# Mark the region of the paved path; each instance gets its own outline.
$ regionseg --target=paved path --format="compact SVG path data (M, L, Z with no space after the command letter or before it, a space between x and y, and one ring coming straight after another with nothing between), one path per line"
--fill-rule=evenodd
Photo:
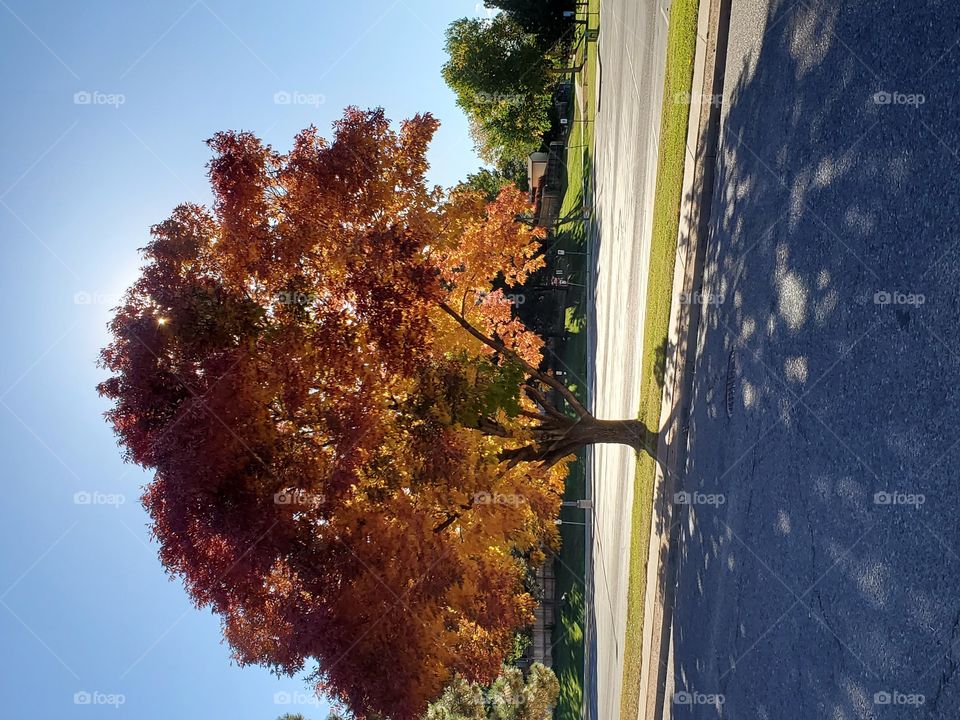
M594 211L596 262L594 317L590 320L596 359L591 371L593 409L598 417L612 419L636 417L639 404L640 359L646 279L665 55L667 5L631 0L604 0L601 8L599 99L596 127L595 207ZM635 463L633 451L625 447L599 446L591 452L588 469L595 505L595 531L592 552L593 601L588 653L588 709L593 720L612 720L619 716L632 494Z
M915 3L733 0L721 157L704 291L718 301L703 314L685 487L702 501L683 511L674 629L674 680L682 702L672 704L673 718L960 718L960 481L955 470L960 459L960 181L960 90L960 10L954 2Z

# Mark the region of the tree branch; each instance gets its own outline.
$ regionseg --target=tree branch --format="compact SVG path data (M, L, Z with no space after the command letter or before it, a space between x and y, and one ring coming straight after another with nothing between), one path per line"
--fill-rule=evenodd
M494 420L482 416L478 421L477 429L484 434L499 437L511 439L517 439L512 433Z
M518 414L522 416L527 418L536 420L542 423L546 423L551 421L553 419L548 415L540 413L521 409Z
M433 533L440 533L451 525L462 516L464 512L470 510L473 506L476 498L471 498L467 504L459 506L463 512L460 512L447 513L447 517L439 524L433 528Z
M485 335L443 301L437 300L438 306L449 315L462 327L474 337L489 347L508 356L520 364L523 369L531 376L543 382L559 392L580 418L590 414L567 387L551 375L542 372L528 363L515 352L507 347L500 341Z
M559 421L569 420L569 418L554 407L540 390L531 384L527 383L524 388L529 397L539 406L543 408L548 415L554 420Z
M442 532L446 529L461 517L461 513L456 513L448 514L447 518L442 522L438 525L433 528L433 532L438 534Z

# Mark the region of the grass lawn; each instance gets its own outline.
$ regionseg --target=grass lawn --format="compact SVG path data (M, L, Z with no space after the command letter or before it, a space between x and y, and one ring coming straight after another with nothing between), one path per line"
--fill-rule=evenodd
M585 585L585 537L583 524L560 524L562 546L555 562L557 609L557 621L553 633L553 667L560 684L560 696L554 714L555 720L581 720L583 700ZM557 247L571 253L586 253L588 240L587 227L583 220L585 182L592 168L594 94L596 71L596 46L585 42L582 36L582 26L578 26L577 62L585 61L579 79L580 85L586 85L585 95L588 99L582 113L579 104L575 103L567 150L565 190L560 212L561 221L557 228ZM568 384L582 402L587 400L585 383L588 357L586 318L586 298L584 288L571 286L566 317L567 337L559 351L559 365L566 368ZM570 466L564 498L574 500L584 498L586 478L583 453ZM576 283L586 284L587 263L585 255L570 255L569 266ZM561 508L562 523L584 523L584 511L574 508ZM595 13L599 6L599 0L591 0L589 11ZM591 14L591 26L596 27L598 15Z
M664 349L667 338L680 209L689 106L686 102L676 102L677 97L690 98L699 4L699 0L674 0L670 12L658 163L642 358L640 407L638 417L648 427L659 428L665 358ZM647 453L639 454L633 496L628 602L620 718L637 718L640 701L641 650L643 630L647 564L650 534L655 461Z

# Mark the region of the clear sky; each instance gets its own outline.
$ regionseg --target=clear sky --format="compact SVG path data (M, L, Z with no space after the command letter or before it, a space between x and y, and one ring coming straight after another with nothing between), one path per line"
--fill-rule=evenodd
M138 499L146 474L123 463L93 387L104 376L95 364L112 304L135 276L148 229L182 201L209 202L204 166L209 156L204 140L220 129L253 130L279 150L286 150L297 130L313 123L326 133L345 105L383 106L394 121L428 109L443 122L431 151L431 180L449 186L477 167L464 119L440 77L444 29L454 18L486 13L476 0L284 0L277 2L226 0L106 1L0 0L0 44L3 111L0 115L0 223L3 351L0 355L0 441L3 496L0 500L0 685L5 717L272 720L284 712L301 712L312 720L326 718L326 706L312 702L302 679L277 679L262 669L232 666L215 617L191 607L181 584L168 580L159 564Z

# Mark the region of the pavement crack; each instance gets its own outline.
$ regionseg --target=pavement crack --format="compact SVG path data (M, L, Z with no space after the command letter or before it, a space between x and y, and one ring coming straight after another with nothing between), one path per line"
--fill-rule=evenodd
M955 645L957 638L958 630L960 630L960 610L956 615L952 626L948 648L948 652L945 657L947 661L947 666L941 675L936 692L931 700L931 707L936 711L942 695L944 691L954 678L958 668L958 661L955 655Z
M838 671L842 669L846 656L844 644L840 639L839 635L828 617L825 608L821 591L818 588L814 593L820 613L823 624L828 628L838 651L836 656L841 667L834 669L834 675L836 679Z
M817 558L816 539L814 529L814 520L811 514L810 504L804 490L804 485L803 480L798 474L797 479L797 487L798 493L803 509L807 524L808 532L810 540L810 564L811 568L810 577L814 579L817 577Z
M742 568L738 566L737 571L737 577L734 622L734 631L732 659L726 671L720 675L719 684L720 692L725 695L732 675L736 672L737 659L741 657L741 646L743 621L742 606L743 589L745 576ZM749 517L753 504L755 489L751 482L749 488L745 514ZM756 466L756 450L754 450L754 460L750 475L751 480ZM716 665L719 670L721 659L718 654Z

